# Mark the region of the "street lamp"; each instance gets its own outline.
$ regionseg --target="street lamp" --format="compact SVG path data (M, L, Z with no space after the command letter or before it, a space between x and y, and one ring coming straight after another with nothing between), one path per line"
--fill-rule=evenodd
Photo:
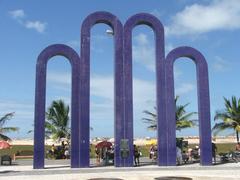
M114 35L114 34L113 30L107 29L106 32L108 35Z

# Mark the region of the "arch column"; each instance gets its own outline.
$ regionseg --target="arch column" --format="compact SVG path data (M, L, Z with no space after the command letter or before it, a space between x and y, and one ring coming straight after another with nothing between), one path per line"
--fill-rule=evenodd
M165 74L164 61L165 57L164 52L164 30L163 26L159 20L154 16L150 14L145 13L142 13L131 16L127 21L124 26L124 52L123 50L124 58L124 119L124 138L129 140L130 154L128 158L123 162L125 166L133 166L133 106L132 83L132 31L135 26L140 25L146 25L150 27L153 31L155 35L155 45L156 49L155 53L156 71L156 81L157 79L156 87L156 91L157 117L158 117L157 121L158 127L157 131L158 143L158 153L159 151L158 160L158 164L162 166L166 165L167 159L167 138L166 133L167 123L165 117L166 113L165 112Z
M115 146L114 150L115 157L114 155L115 161L114 159L115 166L121 166L122 159L120 153L120 141L123 137L123 124L124 120L123 105L123 54L123 28L121 23L116 16L110 13L106 12L96 12L89 15L84 21L81 28L81 52L80 81L82 86L80 96L80 113L81 111L80 124L80 167L89 167L89 134L90 96L90 33L92 26L99 23L103 23L109 25L113 29L114 33L114 46L115 50L114 59L114 130Z
M46 92L46 79L47 63L50 58L57 55L66 57L69 61L71 65L72 71L72 81L71 104L71 168L79 167L79 144L78 140L79 128L79 73L79 67L80 59L77 53L71 48L65 45L60 44L56 44L47 47L42 51L38 57L36 68L36 74L35 97L35 102L34 125L34 150L33 169L40 169L44 168L44 156L45 146L44 142L45 136L45 114Z
M201 165L212 165L212 155L211 132L210 109L209 87L208 72L208 68L207 63L204 57L200 52L193 48L189 47L180 47L171 51L168 55L166 59L166 116L168 124L168 129L167 127L168 135L168 151L167 158L168 156L168 161L167 165L176 165L176 119L175 114L174 91L174 83L173 66L175 60L181 57L186 57L194 61L196 65L197 83L198 104L199 124L200 147L201 157L200 161Z

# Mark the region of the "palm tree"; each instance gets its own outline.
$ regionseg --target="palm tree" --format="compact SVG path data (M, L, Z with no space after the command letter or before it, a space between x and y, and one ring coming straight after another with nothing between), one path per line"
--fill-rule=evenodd
M232 129L235 131L237 139L237 142L239 142L240 121L240 99L238 99L234 96L233 95L231 100L229 100L224 97L225 105L225 109L222 111L216 111L214 119L215 121L220 120L220 122L215 124L213 128L213 131L215 135L219 133L221 131L228 129Z
M185 109L189 104L190 103L188 103L184 105L177 105L177 102L179 98L179 96L176 96L175 100L176 110L176 130L181 131L181 129L183 129L193 127L196 125L196 120L190 119L193 115L197 114L198 113L194 112L187 113ZM148 127L149 130L156 130L157 128L157 120L156 107L154 107L155 111L154 113L146 110L142 112L144 112L147 116L148 114L149 118L142 118L142 119L145 123L150 124Z
M51 105L48 109L46 113L46 119L47 117L45 124L46 130L45 134L47 137L51 137L50 136L54 139L56 139L65 138L69 140L70 138L69 118L69 106L65 104L63 100L54 100Z
M19 128L15 127L4 127L4 124L14 116L14 112L10 112L12 113L8 113L4 115L4 116L0 118L0 139L3 140L7 141L11 141L11 140L8 136L4 135L5 133L18 131Z
M65 104L63 100L54 100L51 105L48 109L46 113L46 117L45 128L46 128L45 133L45 137L48 138L53 138L54 140L58 140L62 138L66 138L68 142L70 140L70 136L71 134L69 124L70 124L69 111L69 106ZM33 132L33 130L30 130L27 132L28 134ZM91 128L90 126L90 130L93 130L92 126Z

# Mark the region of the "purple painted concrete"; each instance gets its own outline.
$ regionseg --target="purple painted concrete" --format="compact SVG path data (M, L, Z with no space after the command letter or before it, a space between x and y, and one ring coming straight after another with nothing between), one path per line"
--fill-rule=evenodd
M44 128L45 120L45 112L46 90L46 77L47 63L50 58L57 55L66 57L69 61L71 65L72 69L72 82L71 117L71 167L79 167L79 143L78 139L79 129L79 66L80 60L78 54L71 48L65 45L59 44L49 46L42 51L38 57L36 68L36 78L35 101L35 112L34 135L34 158L33 167L36 169L44 168L44 148L45 126Z
M177 48L170 52L165 61L164 48L164 29L160 21L155 17L149 14L143 13L137 14L129 18L123 27L117 17L107 12L97 12L88 16L84 21L81 28L81 59L74 50L65 45L53 45L48 47L42 51L38 58L36 73L35 109L34 154L34 169L44 168L44 135L46 83L46 69L48 60L52 57L58 55L66 57L70 62L72 66L72 96L71 115L72 119L71 124L71 142L72 146L71 159L71 167L89 167L89 142L90 86L90 35L92 26L98 23L104 23L109 25L114 31L115 60L114 67L115 71L114 80L114 116L115 158L115 166L120 167L133 166L133 110L132 87L132 29L136 26L142 24L150 26L153 30L155 34L156 57L157 101L158 127L158 164L161 166L176 165L176 131L174 93L173 66L174 61L180 57L188 57L196 63L197 71L199 113L201 160L202 165L211 165L211 138L210 115L209 92L207 63L201 53L194 49L189 47L183 47ZM128 139L130 152L129 157L121 157L120 144L122 139Z
M159 165L167 165L167 148L166 150L167 144L167 135L164 130L167 126L165 115L165 104L164 100L165 96L165 78L164 57L165 59L164 50L164 29L162 24L157 18L152 15L144 13L140 13L133 16L128 19L124 26L124 87L125 98L124 107L124 115L125 113L124 122L124 138L129 139L130 149L130 155L124 163L124 166L133 166L133 107L132 84L132 31L135 26L144 24L149 26L154 31L155 37L155 44L156 48L155 57L156 64L157 94L157 101L158 123L158 147L159 151L158 162Z
M80 68L81 78L80 115L81 113L80 122L80 167L89 167L89 109L90 81L90 34L92 26L98 23L104 23L108 25L113 29L114 33L114 39L115 55L114 68L115 72L114 77L114 123L115 151L115 166L122 166L122 159L120 155L120 141L124 136L123 131L124 127L123 120L124 119L123 112L123 56L123 27L121 23L118 18L110 13L106 12L96 12L89 15L84 21L82 25L81 32L81 64Z
M176 125L175 112L174 89L174 82L173 67L175 60L181 57L187 57L194 61L196 65L197 81L198 104L199 126L200 146L201 158L201 162L200 160L201 165L212 165L212 156L211 133L210 110L209 88L208 77L208 69L206 61L204 57L200 52L193 48L189 47L180 47L171 51L166 58L166 62L165 66L166 70L166 116L168 124L167 132L168 136L168 153L167 158L168 156L168 161L167 165L176 165Z

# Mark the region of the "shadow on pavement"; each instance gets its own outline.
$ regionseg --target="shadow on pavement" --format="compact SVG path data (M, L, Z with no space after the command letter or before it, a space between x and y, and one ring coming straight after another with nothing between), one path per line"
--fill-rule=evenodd
M17 173L21 171L8 170L4 170L6 171L0 171L0 174L15 173Z

